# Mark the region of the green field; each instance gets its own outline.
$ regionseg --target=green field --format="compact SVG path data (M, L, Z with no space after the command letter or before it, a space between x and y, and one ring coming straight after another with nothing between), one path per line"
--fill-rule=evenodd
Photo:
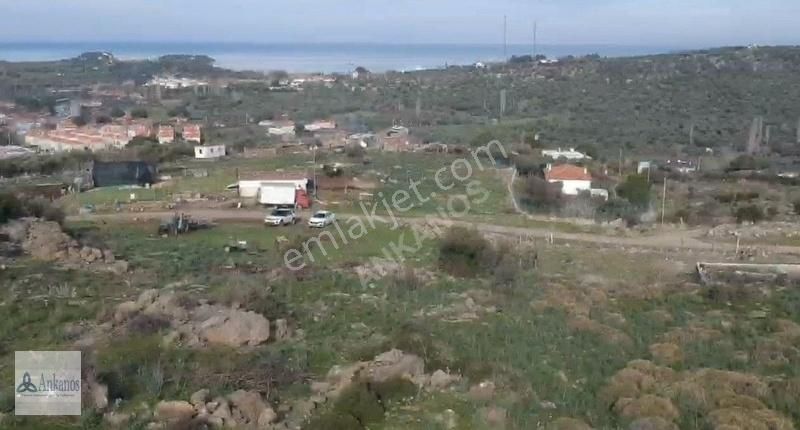
M196 389L208 387L207 375L226 374L212 390L221 394L236 389L252 368L280 358L285 372L321 379L332 366L368 359L393 347L424 357L427 372L445 368L464 377L452 390L425 392L391 403L383 420L370 425L374 429L444 429L440 415L451 408L459 429L488 429L479 410L484 407L507 409L506 428L542 428L562 417L577 418L599 429L623 428L640 416L608 405L618 398L619 373L632 359L654 360L682 381L704 368L737 372L717 375L719 382L696 381L711 400L701 405L687 403L672 391L674 382L662 381L627 395L651 394L671 400L678 414L668 419L686 430L712 428L712 412L745 392L725 389L743 375L771 388L757 392L748 407L796 423L800 416L795 406L800 392L792 388L800 376L800 354L796 353L800 336L790 324L800 324L798 288L770 288L768 293L735 291L714 295L691 283L691 261L673 253L653 252L632 253L586 245L538 246L538 266L522 268L511 285L501 286L489 275L458 279L442 272L438 265L438 240L431 239L407 259L421 279L413 284L391 275L364 288L352 268L381 256L383 247L407 231L381 227L339 249L329 247L324 258L317 249L314 262L299 276L272 272L283 264L276 239L282 235L295 245L320 232L303 227L267 228L255 223L226 224L173 239L157 237L154 223L70 225L71 232L86 241L105 244L132 265L128 275L94 275L81 271L66 271L25 259L3 271L3 306L10 317L0 323L5 361L16 348L69 347L71 340L63 328L78 323L90 325L119 302L147 288L172 288L198 298L227 301L249 297L241 305L273 317L287 317L305 334L300 340L268 344L242 352L220 349L201 350L161 345L157 335L112 339L97 345L98 367L132 378L119 407L124 412L161 399L185 399ZM49 422L55 428L97 428L96 419L89 414L80 421L7 418L14 428L38 428L36 423ZM278 386L273 402L284 403L308 396L308 379L288 379ZM664 362L650 351L655 343L673 343L681 352L680 361ZM468 394L470 387L488 379L497 387L489 399ZM152 392L148 377L157 368L173 376ZM226 253L223 247L237 240L247 240L248 252ZM76 287L69 299L53 296L53 284ZM463 317L465 298L474 297L474 317ZM3 391L3 411L14 405L9 391ZM13 369L6 366L0 373L6 378ZM22 308L35 304L36 311L22 312Z

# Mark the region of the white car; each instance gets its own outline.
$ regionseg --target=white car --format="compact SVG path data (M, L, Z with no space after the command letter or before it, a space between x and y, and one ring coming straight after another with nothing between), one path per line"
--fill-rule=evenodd
M328 226L332 224L335 220L335 216L332 212L324 211L317 212L309 219L308 224L309 227L323 228Z
M274 209L270 214L265 217L264 222L266 225L279 226L284 225L288 225L296 223L297 219L296 215L294 211L290 209Z

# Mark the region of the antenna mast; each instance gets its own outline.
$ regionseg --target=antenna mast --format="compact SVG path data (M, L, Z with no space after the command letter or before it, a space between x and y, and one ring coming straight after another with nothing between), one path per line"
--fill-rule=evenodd
M503 32L503 58L504 62L507 62L508 58L507 53L507 17L508 16L504 15Z
M533 57L535 61L535 59L537 55L537 38L538 22L534 20L533 27Z

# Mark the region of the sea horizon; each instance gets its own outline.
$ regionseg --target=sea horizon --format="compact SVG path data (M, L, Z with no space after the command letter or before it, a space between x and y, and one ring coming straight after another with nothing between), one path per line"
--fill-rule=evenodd
M533 44L510 44L505 47L501 44L418 43L413 44L353 42L319 43L310 42L300 43L219 42L0 42L0 61L51 61L73 58L85 52L97 51L108 52L123 60L137 60L152 59L169 54L207 55L215 59L215 65L226 69L261 71L283 70L293 73L346 73L359 66L378 72L392 70L403 71L440 68L450 65L467 65L479 62L494 62L513 55L531 55L534 51ZM596 54L605 57L619 57L660 54L696 48L659 46L597 44L541 44L536 46L536 53L555 58Z

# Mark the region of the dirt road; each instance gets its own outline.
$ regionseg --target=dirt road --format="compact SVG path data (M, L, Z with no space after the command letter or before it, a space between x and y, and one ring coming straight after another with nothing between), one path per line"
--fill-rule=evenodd
M651 235L644 235L625 237L587 233L569 233L547 228L515 227L490 224L481 222L435 218L405 217L397 219L401 224L410 225L436 224L445 226L456 225L471 226L484 233L519 237L547 239L551 238L556 241L580 242L623 247L640 247L649 248L733 251L737 248L733 244L704 242L698 238L699 232L685 231L679 232L673 231ZM262 222L265 213L263 210L229 209L188 209L180 211L195 218L218 222ZM69 221L104 221L109 222L139 220L159 220L169 218L174 212L162 211L164 212L124 212L109 214L94 214L67 217ZM762 245L758 249L771 253L796 255L800 256L800 247L772 245ZM345 222L356 215L343 214L339 220ZM389 218L383 217L386 223L390 222Z

